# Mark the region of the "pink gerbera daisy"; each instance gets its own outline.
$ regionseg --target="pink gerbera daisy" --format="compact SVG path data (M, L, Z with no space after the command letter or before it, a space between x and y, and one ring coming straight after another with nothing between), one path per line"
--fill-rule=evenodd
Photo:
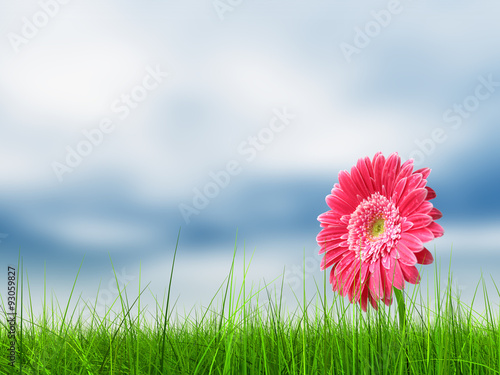
M432 254L424 247L424 243L443 235L444 229L434 221L442 217L441 212L429 201L436 197L435 191L426 185L431 169L425 168L413 171L413 158L402 164L399 156L395 152L386 159L379 151L372 160L367 157L358 160L357 165L352 168L350 173L342 170L339 174L339 183L335 184L331 194L326 197L326 201L331 210L321 214L318 218L323 228L317 236L317 241L321 248L319 254L325 253L321 263L321 271L333 265L330 275L330 281L333 289L343 296L348 296L351 303L360 303L362 309L366 312L368 299L376 310L378 300L382 300L387 305L392 304L392 287L402 290L407 282L418 285L420 276L415 264L429 264L433 262Z

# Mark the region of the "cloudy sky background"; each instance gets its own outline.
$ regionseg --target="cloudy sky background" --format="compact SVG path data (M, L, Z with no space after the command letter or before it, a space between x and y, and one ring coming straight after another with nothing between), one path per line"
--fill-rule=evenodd
M324 200L343 169L350 169L359 157L398 151L404 160L413 156L420 167L432 167L429 183L439 194L434 203L445 215L440 221L446 235L430 245L447 274L452 250L451 270L465 301L470 300L483 272L494 304L499 303L489 275L498 280L499 164L500 26L497 21L500 5L490 1L411 1L352 4L342 1L244 1L218 13L212 1L72 1L54 6L54 1L0 1L0 228L1 278L7 279L7 264L17 264L20 248L28 278L35 312L40 308L45 266L47 289L64 305L83 259L75 294L103 304L116 294L110 259L124 283L130 282L128 293L133 301L139 287L151 282L143 301L153 307L155 294L160 302L166 289L177 235L182 226L172 290L180 308L208 304L229 271L237 233L237 279L241 280L244 248L247 262L255 251L246 284L250 286L280 278L286 266L286 301L292 310L296 304L292 291L301 296L300 275L305 269L308 297L315 295L314 279L322 283L316 237L319 230L318 215L328 209ZM58 178L53 163L67 163L68 152L86 139L82 132L93 132L105 121L116 127L71 171ZM240 171L198 212L185 220L179 207L192 206L197 189L202 192L230 162ZM268 128L278 112L287 112L294 118L251 156L249 138ZM146 94L128 113L116 111L124 96ZM433 286L434 268L427 266L422 287ZM149 90L138 88L152 71L161 72L156 83L148 78ZM450 112L457 103L470 109L458 117ZM358 29L372 34L363 41ZM439 142L429 143L433 135L439 134Z

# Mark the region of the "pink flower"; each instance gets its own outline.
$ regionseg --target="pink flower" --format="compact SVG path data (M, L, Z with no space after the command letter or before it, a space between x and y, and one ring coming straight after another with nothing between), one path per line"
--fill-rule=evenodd
M444 229L434 221L441 218L443 214L429 201L436 197L435 191L426 185L431 169L425 168L413 171L413 158L401 165L401 159L395 152L386 159L379 151L372 160L367 157L358 160L357 165L352 168L350 173L342 170L339 174L339 183L335 184L331 194L326 197L326 201L331 210L318 216L322 229L316 239L321 248L319 254L325 253L321 263L321 271L331 266L330 281L333 289L343 296L348 296L351 303L360 303L362 309L366 312L368 299L376 310L378 301L382 300L387 305L392 304L392 287L402 290L407 282L418 285L420 277L416 264L431 264L433 260L432 254L424 247L425 243L443 235Z

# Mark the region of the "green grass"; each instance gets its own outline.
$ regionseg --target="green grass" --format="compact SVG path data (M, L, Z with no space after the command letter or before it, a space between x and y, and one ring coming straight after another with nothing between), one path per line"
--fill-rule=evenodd
M78 275L65 308L55 307L52 300L50 310L44 294L43 313L38 319L33 316L30 296L28 308L21 305L24 286L23 275L19 276L19 300L16 345L16 366L10 367L7 353L9 345L6 320L2 321L0 340L0 374L302 374L500 374L500 338L499 331L500 311L492 311L484 282L478 281L474 300L482 283L486 312L481 313L463 303L452 289L451 271L443 289L436 263L435 290L425 293L417 286L405 295L407 320L403 328L399 324L396 304L389 307L382 304L377 312L369 307L367 313L332 292L325 272L321 287L316 284L317 293L310 300L306 295L296 296L299 306L294 312L289 312L282 300L286 286L284 278L273 281L273 292L267 285L257 290L247 288L245 280L250 264L243 263L243 281L238 288L235 281L235 247L232 265L224 282L206 308L190 312L181 319L174 312L175 304L170 298L172 284L175 280L175 263L176 245L165 301L161 304L156 300L156 314L152 320L147 319L149 312L141 306L141 295L149 288L146 284L134 300L129 300L125 289L120 289L116 304L122 311L113 315L111 308L104 318L95 313L87 320L69 308ZM269 303L258 305L261 293L268 297ZM95 305L87 308L95 312ZM431 309L431 297L435 300Z

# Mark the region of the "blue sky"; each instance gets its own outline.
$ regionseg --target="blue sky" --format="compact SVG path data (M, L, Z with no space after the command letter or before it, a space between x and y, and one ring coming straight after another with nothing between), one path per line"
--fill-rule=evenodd
M256 252L249 281L271 280L288 268L287 281L295 282L306 252L307 280L321 279L315 237L319 230L318 215L327 210L324 199L336 181L339 170L350 169L358 158L397 151L405 159L413 157L418 165L433 168L428 184L437 191L436 206L442 211L445 236L430 245L447 266L453 246L453 266L464 294L472 293L481 273L498 272L496 233L500 222L498 129L500 88L498 4L489 1L469 2L376 1L366 5L321 1L245 1L225 8L211 0L178 2L86 1L71 0L65 4L49 0L38 2L0 2L0 27L0 233L8 234L0 244L2 268L16 263L20 247L34 294L41 291L45 262L48 286L63 300L85 255L78 286L85 296L95 299L99 279L107 285L112 273L108 253L133 286L137 284L141 265L143 284L150 281L153 293L163 294L179 228L181 232L179 255L174 281L174 292L185 306L207 302L227 273L238 230L238 252ZM206 188L212 195L201 209L193 206L193 199ZM186 220L181 208L189 206L197 211ZM214 188L214 176L222 181Z

